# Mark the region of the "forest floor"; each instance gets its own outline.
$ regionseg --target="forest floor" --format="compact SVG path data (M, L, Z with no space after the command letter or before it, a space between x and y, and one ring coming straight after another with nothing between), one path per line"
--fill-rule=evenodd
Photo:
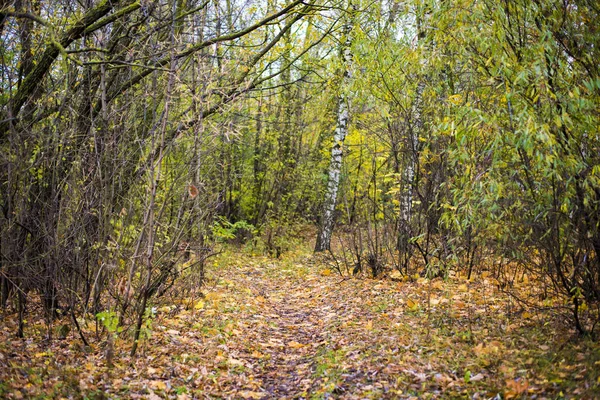
M25 340L15 338L14 315L5 315L0 322L0 398L238 398L242 399L317 398L367 399L372 398L600 398L600 345L577 337L560 320L519 307L511 298L499 292L492 278L483 274L468 282L465 278L400 280L341 277L335 270L310 256L308 251L299 250L279 260L228 252L212 259L202 297L164 301L156 306L154 318L146 326L147 337L134 358L130 358L131 339L125 331L115 341L113 367L107 366L106 333L95 336L92 323L84 327L92 346L84 350L72 329L64 340L42 341L43 321L29 321Z

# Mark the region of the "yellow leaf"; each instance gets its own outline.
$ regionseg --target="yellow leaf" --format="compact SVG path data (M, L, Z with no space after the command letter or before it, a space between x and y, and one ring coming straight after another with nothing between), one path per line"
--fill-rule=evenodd
M237 366L244 366L243 362L241 361L230 357L228 360L228 362L230 365Z
M219 293L215 292L210 292L206 294L205 297L206 300L216 300L220 299L221 295Z
M449 95L448 99L453 105L457 105L461 104L462 100L462 96L459 94L455 94L450 96Z
M465 292L469 291L468 290L468 288L466 284L462 284L460 285L459 285L457 289L460 291Z
M530 319L532 318L532 314L526 311L522 314L522 317L525 319Z
M255 350L254 350L251 355L252 357L257 358L262 358L263 356L263 354Z
M291 341L287 343L287 346L293 348L301 348L305 346L304 344L295 341Z
M397 270L393 270L389 275L390 279L391 279L395 281L399 281L403 279L401 272Z
M204 301L200 300L194 305L194 308L198 310L200 309L202 309L206 306L205 305Z
M366 323L365 328L368 330L372 330L373 328L373 322L374 321L370 320Z
M439 304L441 300L438 298L431 298L430 300L430 304L433 306L437 305Z
M259 392L249 391L245 390L247 391L241 391L237 394L241 397L245 399L260 399L264 397L264 394Z
M152 388L156 390L160 390L165 391L167 388L167 386L165 382L161 380L150 381L152 382L150 384Z
M411 299L407 299L406 304L408 308L412 311L416 311L418 307L418 303L414 301Z
M331 275L331 271L330 269L326 269L322 271L321 270L321 275L324 276L329 276Z
M267 300L262 296L260 295L255 298L257 302L262 303L263 303Z

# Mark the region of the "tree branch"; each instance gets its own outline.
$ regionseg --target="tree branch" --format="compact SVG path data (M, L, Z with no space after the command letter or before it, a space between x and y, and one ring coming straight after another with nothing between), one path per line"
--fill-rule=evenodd
M187 49L176 54L174 58L177 60L188 56L211 45L222 42L229 41L242 37L278 18L288 13L298 5L303 4L303 0L295 0L283 9L276 13L266 17L262 20L244 29L238 31L213 38L194 45ZM165 56L152 65L140 72L117 88L108 95L107 101L110 102L138 83L155 70L168 64L171 60L171 56Z
M105 17L120 0L103 0L95 7L90 10L68 30L64 32L61 38L48 44L43 53L35 63L35 67L25 78L17 90L16 94L6 103L2 105L4 107L0 116L0 142L6 141L6 135L11 125L18 120L19 113L24 104L32 97L39 83L46 75L54 62L60 53L76 40L98 29L135 10L141 6L138 0L130 3L110 16Z

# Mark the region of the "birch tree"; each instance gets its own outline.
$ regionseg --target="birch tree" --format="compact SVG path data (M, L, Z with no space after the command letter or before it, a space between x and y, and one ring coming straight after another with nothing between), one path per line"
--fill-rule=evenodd
M352 75L352 61L353 57L351 48L352 42L353 14L355 10L355 6L349 2L345 16L343 17L344 21L342 29L342 39L340 42L340 56L342 64L342 78L339 90L338 99L338 106L336 126L328 171L328 182L324 200L323 210L320 230L318 234L315 249L316 252L324 251L329 249L335 220L335 211L340 181L343 156L343 147L344 141L348 133L348 129L350 114L349 92Z

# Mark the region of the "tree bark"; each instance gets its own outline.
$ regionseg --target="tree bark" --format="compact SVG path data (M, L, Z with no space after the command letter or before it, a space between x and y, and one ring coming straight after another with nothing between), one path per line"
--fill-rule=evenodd
M343 144L348 132L348 127L350 116L350 106L348 93L352 76L351 70L353 57L351 49L352 18L347 15L342 31L345 38L342 42L340 54L342 59L343 69L343 75L338 97L338 105L337 120L328 174L328 182L324 202L322 218L320 230L318 234L315 248L315 252L329 250L335 221L335 210L341 175L341 171L343 158ZM351 13L354 9L351 3L346 11Z

